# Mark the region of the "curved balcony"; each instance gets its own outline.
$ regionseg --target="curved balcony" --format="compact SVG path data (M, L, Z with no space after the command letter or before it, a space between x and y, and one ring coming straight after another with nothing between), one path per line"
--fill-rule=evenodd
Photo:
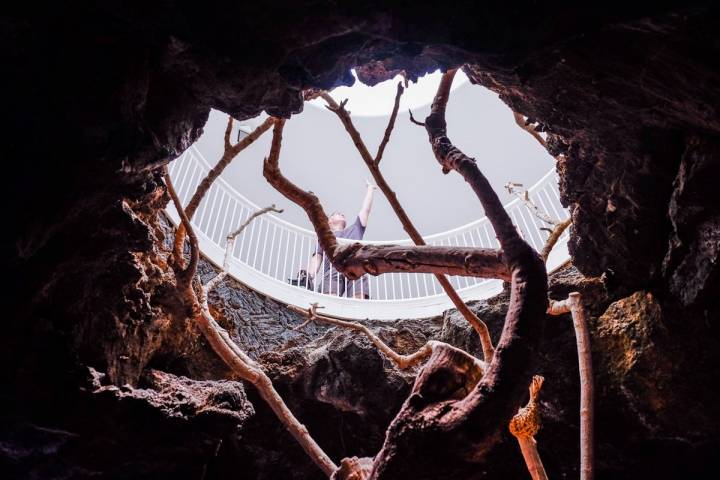
M250 288L284 303L305 306L315 301L325 307L323 313L351 319L378 319L419 318L436 315L453 306L432 274L391 273L369 278L369 300L340 297L321 293L308 288L307 281L298 281L298 272L305 268L315 249L317 240L314 231L299 227L269 213L258 218L238 236L231 256L229 274ZM222 265L225 252L225 237L260 207L246 198L220 177L213 185L196 212L193 221L202 253L215 265ZM484 217L460 227L424 237L429 245L499 248L488 218ZM211 167L194 145L170 165L170 173L182 203L186 204L199 183ZM541 249L548 235L545 224L534 215L522 201L515 199L504 206L523 237L537 250ZM528 190L531 199L543 210L558 220L569 216L560 203L554 168ZM450 277L450 281L465 301L487 299L501 291L501 281L466 277ZM556 269L569 259L566 230L547 261L548 271ZM410 239L384 241L364 241L360 243L413 245ZM166 210L173 222L178 223L180 219L171 203Z

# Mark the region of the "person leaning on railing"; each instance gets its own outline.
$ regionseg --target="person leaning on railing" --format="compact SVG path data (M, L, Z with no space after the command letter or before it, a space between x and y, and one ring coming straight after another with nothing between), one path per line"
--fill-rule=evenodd
M314 285L315 290L324 293L355 298L370 299L367 275L355 280L348 279L334 268L318 243L315 252L311 258L308 267L308 271ZM362 240L365 232L373 201L374 192L378 188L367 180L367 190L360 210L353 225L347 226L346 217L341 213L336 211L329 215L328 222L336 237L354 240ZM322 276L318 279L318 273L322 265Z

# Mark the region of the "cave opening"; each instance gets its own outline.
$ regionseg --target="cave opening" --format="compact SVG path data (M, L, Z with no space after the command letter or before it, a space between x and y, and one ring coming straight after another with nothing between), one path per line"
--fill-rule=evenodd
M0 467L10 478L327 478L289 433L258 391L221 357L193 317L199 311L186 297L207 288L208 333L262 373L334 465L361 472L372 468L371 478L525 478L529 475L516 440L507 428L510 418L542 385L539 401L519 419L513 434L532 431L549 477L581 477L582 404L571 293L580 292L587 317L596 379L596 475L600 479L704 477L716 470L720 416L712 385L718 384L718 211L714 196L719 154L717 7L706 2L526 9L465 4L444 8L421 2L410 9L388 3L327 4L284 2L266 9L222 2L224 15L179 3L170 7L128 9L116 4L10 8L3 32L8 97L8 233L2 240L8 287L8 327L0 340ZM438 315L407 311L405 319L369 315L360 322L371 334L340 323L339 316L295 301L296 309L260 288L263 270L251 281L231 271L223 275L224 233L249 216L207 216L196 234L206 242L195 275L184 275L172 253L178 220L166 217L165 165L177 174L176 188L183 193L183 152L192 151L204 125L221 111L237 119L235 127L264 111L276 119L260 140L278 139L274 157L270 142L252 159L237 159L231 166L254 164L254 177L240 173L223 180L254 178L263 171L282 191L319 213L305 189L316 191L328 214L337 195L321 191L322 186L282 184L283 174L300 184L292 170L305 162L292 154L293 118L303 108L309 112L304 95L350 83L351 72L370 85L404 71L411 78L462 66L471 83L488 88L507 106L508 120L519 136L556 159L560 204L572 211L572 226L564 240L572 262L550 275L537 304L548 300L558 318L536 310L522 373L499 377L513 381L485 391L506 392L477 410L478 371L489 367L476 317L485 323L494 348L500 338L507 311L518 311L498 258L479 254L464 263L449 254L465 248L451 238L429 248L443 247L451 274L472 267L475 275L496 274L499 294L469 303L463 311L462 288L471 288L469 275L450 284L461 300ZM452 119L453 90L446 116L451 145L432 118L414 107L415 119L431 131L397 118L426 137L417 143L426 151L449 148L430 159L440 183L448 178L438 171L470 165L457 150L476 158L480 171L486 168L480 149L462 144ZM357 250L336 248L351 276L401 266L412 269L438 258L404 256L382 244L405 235L381 234ZM458 425L439 424L438 433L427 436L414 415L438 400L450 410L449 418L469 414L474 431L453 430ZM335 112L319 109L336 127L360 169L364 160L344 130L340 97ZM257 217L241 235L251 233L270 248L272 213ZM364 131L352 100L345 106L372 156L383 135ZM286 286L303 262L267 262ZM421 228L423 235L437 233L473 221L453 220L462 209L448 206L445 227ZM419 179L391 178L387 181L418 224L403 187ZM409 372L400 367L411 363L434 348L456 363L422 359L423 367ZM516 227L543 220L523 201L521 216L510 217ZM366 311L375 300L400 303L389 287L387 297L355 302ZM490 420L469 413L491 410L503 428L486 428ZM222 212L234 208L226 195L211 192ZM392 139L381 169L408 164L392 159ZM545 240L550 232L521 232L526 242ZM540 410L542 430L521 423ZM406 290L422 298L423 282L412 280ZM523 356L496 348L506 365ZM421 199L438 203L451 185ZM486 233L482 229L467 238L476 248ZM235 245L242 263L247 247L239 236ZM530 200L550 210L531 190ZM291 237L285 230L274 237L281 242ZM57 119L56 128L47 129L47 118Z

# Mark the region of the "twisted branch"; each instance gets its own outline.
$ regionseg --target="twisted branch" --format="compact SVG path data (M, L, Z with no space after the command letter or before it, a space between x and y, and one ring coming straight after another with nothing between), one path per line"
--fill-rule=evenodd
M513 112L514 119L516 124L529 133L547 150L548 146L546 140L542 137L533 124L527 122L523 115L514 111Z
M320 95L328 103L327 108L337 115L351 138L376 183L387 199L406 232L416 245L421 246L427 245L401 205L396 194L391 188L380 171L379 166L381 160L395 123L401 97L404 91L402 84L398 83L393 109L382 141L374 158L370 154L359 132L355 127L349 113L344 107L344 102L338 105L332 97L325 92ZM494 353L494 349L489 331L486 325L475 313L470 310L457 293L450 282L444 275L436 273L435 277L454 305L479 335L485 361L490 362Z
M329 226L327 217L316 195L311 192L304 191L284 177L279 167L279 155L282 141L283 119L278 119L274 127L270 154L264 161L263 175L274 188L305 210L316 232L320 245L335 268L350 279L356 279L365 274L376 275L395 272L435 273L486 278L510 279L510 275L501 251L490 249L478 249L466 247L430 246L365 245L358 243L340 245Z
M173 202L189 237L191 248L191 261L189 266L178 275L178 289L190 310L190 318L197 326L217 355L242 379L252 384L288 431L326 476L330 477L338 468L311 436L305 426L294 416L273 386L271 381L258 364L240 349L230 337L227 331L216 322L209 309L206 292L208 288L200 288L197 294L191 281L194 279L199 251L196 235L174 189L170 178L166 171L165 180Z
M529 192L522 187L522 184L510 182L505 185L506 190L511 194L515 194L538 219L553 226L552 230L543 228L542 230L548 230L550 233L540 253L542 258L546 262L552 250L563 233L572 223L571 216L564 220L555 219L544 212L533 202L529 199Z
M191 199L185 208L185 212L189 220L192 219L203 198L207 193L214 182L237 155L256 140L273 125L274 119L269 117L249 134L234 145L231 144L230 137L233 124L233 120L232 116L228 116L228 121L224 136L224 152L217 164L208 173L198 185ZM183 261L182 250L187 229L182 223L177 229L174 243L173 254L174 260L179 266L183 266Z
M214 288L224 279L228 272L231 255L236 239L239 235L253 220L259 216L269 212L282 213L283 209L277 209L273 203L272 205L256 211L248 217L248 219L234 231L228 234L226 238L226 245L222 269L220 273L206 284L204 288L206 294Z
M297 328L301 328L312 322L316 322L346 328L358 332L366 336L376 348L380 351L400 369L404 370L417 365L428 358L436 347L441 344L445 345L444 342L433 341L429 341L415 352L408 355L403 355L396 352L379 338L376 334L366 326L357 322L351 322L324 315L318 314L316 309L321 308L317 303L312 303L308 309L304 309L290 304L288 308L297 313L307 316L308 320L302 324ZM487 364L477 359L477 366L484 373Z
M535 349L539 341L542 322L547 306L547 281L545 268L541 258L519 235L498 197L474 161L453 145L446 133L445 111L455 70L450 70L443 76L425 126L434 155L445 173L453 170L462 175L479 199L503 249L503 256L511 273L510 302L502 334L493 359L482 378L466 395L435 398L426 395L411 397L405 404L388 431L383 449L375 456L371 478L405 478L423 471L422 478L436 478L434 465L443 460L456 461L460 458L471 457L473 462L479 462L499 440L502 431L522 400L524 387L531 377ZM418 377L413 392L421 392L433 387L424 385L430 379L423 372L440 369L453 359L443 359L433 354Z

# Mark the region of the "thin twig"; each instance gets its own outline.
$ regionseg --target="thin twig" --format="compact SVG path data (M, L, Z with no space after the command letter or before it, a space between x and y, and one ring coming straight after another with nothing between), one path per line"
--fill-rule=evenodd
M193 195L185 208L188 219L192 219L203 198L207 193L214 182L237 155L256 140L273 125L274 121L273 117L269 117L249 134L234 145L230 143L230 136L233 124L233 118L229 115L224 137L224 150L223 154L218 162L199 183ZM185 235L185 228L182 224L177 230L174 245L173 253L175 260L179 265L183 265L182 255L182 251Z
M541 228L541 230L546 230L550 233L540 253L546 263L549 255L562 234L572 223L571 216L564 220L555 219L544 212L533 202L529 199L529 192L519 183L510 182L505 185L506 190L511 194L515 194L535 216L544 222L553 226L552 229Z
M199 261L199 249L198 240L193 228L191 227L190 220L187 215L174 188L173 184L166 165L164 173L164 178L168 192L181 220L181 225L185 226L190 245L190 262L186 268L182 269L181 263L176 260L175 264L180 270L177 275L179 282L189 287L192 280L196 272Z
M511 182L509 182L504 186L508 193L516 195L537 218L550 225L557 225L561 221L551 217L540 209L535 203L530 200L528 191L524 189L522 184Z
M412 112L409 108L408 112L409 112L410 121L414 124L423 127L424 127L427 125L423 122L417 121L414 117Z
M429 341L415 352L408 355L399 354L386 344L373 332L366 326L357 322L351 322L325 315L318 314L316 310L318 308L317 304L311 304L310 308L303 309L294 305L289 305L288 308L293 311L307 316L308 320L301 325L303 326L310 322L317 322L349 329L360 333L366 336L377 349L379 350L399 368L403 370L417 365L431 355L434 348L444 342L433 341ZM488 365L484 362L477 360L477 365L483 373Z
M524 117L520 114L514 111L513 110L513 114L515 121L521 128L529 133L547 150L547 142L540 134L536 129L534 125L528 123Z
M261 209L256 211L248 217L248 219L234 231L228 234L226 238L226 245L223 263L222 270L206 284L204 288L206 295L214 288L223 280L228 273L231 254L234 247L236 238L253 220L259 216L269 212L282 213L283 209L277 209L274 203L273 205Z
M394 127L398 112L400 100L404 90L402 83L398 83L394 105L391 115L382 140L380 144L373 163L378 166L383 157L384 151L390 139L391 134Z
M563 233L572 223L572 218L568 217L567 219L555 225L544 245L541 251L541 256L546 263L552 250Z

